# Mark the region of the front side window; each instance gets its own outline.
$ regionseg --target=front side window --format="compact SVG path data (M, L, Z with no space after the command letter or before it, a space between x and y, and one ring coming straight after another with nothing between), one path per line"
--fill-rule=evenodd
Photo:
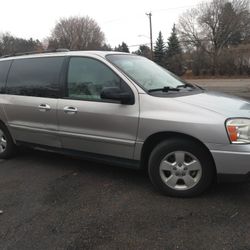
M11 61L1 61L0 64L0 93L4 93L4 92L6 81L7 76L9 68L11 64Z
M116 87L121 88L121 79L107 66L103 63L97 60L91 58L79 57L71 57L69 64L68 74L67 89L67 98L73 99L86 100L97 101L101 101L100 95L103 88L108 87Z
M62 57L45 57L41 58L17 59L12 64L8 78L6 90L6 94L18 95L31 96L42 97L57 98L60 94L59 77L64 58Z

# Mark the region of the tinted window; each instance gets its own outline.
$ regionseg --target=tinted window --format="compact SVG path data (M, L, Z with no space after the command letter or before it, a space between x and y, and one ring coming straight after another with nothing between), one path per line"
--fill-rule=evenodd
M0 64L0 93L4 93L4 90L7 76L8 72L11 62L12 61L1 61Z
M101 92L104 87L120 87L121 83L121 79L106 65L94 59L88 58L79 57L75 57L70 59L68 74L68 97L72 99L94 100L99 101L101 100L100 95Z
M42 58L20 59L14 60L9 74L6 91L7 94L18 95L32 96L43 97L58 97L60 92L59 83L59 76L62 65L64 58L62 57L51 57L49 58Z

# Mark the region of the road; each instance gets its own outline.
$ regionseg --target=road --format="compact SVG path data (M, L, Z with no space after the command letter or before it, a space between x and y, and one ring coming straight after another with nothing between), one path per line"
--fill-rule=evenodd
M215 185L206 193L199 197L191 199L170 198L161 195L153 189L147 175L143 172L107 166L93 163L52 153L23 149L18 152L14 159L0 162L0 208L3 212L0 216L0 249L32 250L37 249L130 249L207 249L212 250L229 249L246 250L250 249L250 184L225 184ZM249 85L244 80L244 88L248 89ZM202 85L209 84L207 80ZM230 89L227 84L226 91ZM239 95L243 93L240 88Z
M199 85L210 90L212 90L224 92L230 94L237 95L241 97L248 98L250 99L250 78L248 79L201 79L203 80L198 79L192 80L188 80L189 82L198 84Z

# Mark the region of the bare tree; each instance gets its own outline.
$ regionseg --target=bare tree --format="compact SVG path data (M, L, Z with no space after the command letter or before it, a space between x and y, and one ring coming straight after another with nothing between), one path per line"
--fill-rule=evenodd
M5 55L16 53L32 51L39 51L43 50L42 44L39 40L35 40L31 38L27 40L22 38L15 37L8 33L3 33L5 34L0 34L0 56Z
M103 44L105 39L104 34L99 26L95 20L87 16L85 17L76 17L64 18L59 21L56 25L49 40L48 48L51 49L55 47L67 48L73 50L89 50L100 49Z
M201 4L196 8L189 10L180 17L178 26L178 30L183 44L190 47L191 46L203 50L210 56L212 63L212 69L213 73L216 73L218 64L218 58L225 47L239 43L248 38L250 33L250 23L249 0L234 0L230 1L226 0L214 0L210 2L205 2Z

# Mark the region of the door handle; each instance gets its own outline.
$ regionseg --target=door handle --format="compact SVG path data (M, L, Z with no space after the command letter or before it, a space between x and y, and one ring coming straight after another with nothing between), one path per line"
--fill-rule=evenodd
M68 114L73 114L77 113L77 108L71 106L67 106L64 108L64 112Z
M51 107L47 104L40 104L38 107L39 111L46 112L46 111L50 111L51 109Z

